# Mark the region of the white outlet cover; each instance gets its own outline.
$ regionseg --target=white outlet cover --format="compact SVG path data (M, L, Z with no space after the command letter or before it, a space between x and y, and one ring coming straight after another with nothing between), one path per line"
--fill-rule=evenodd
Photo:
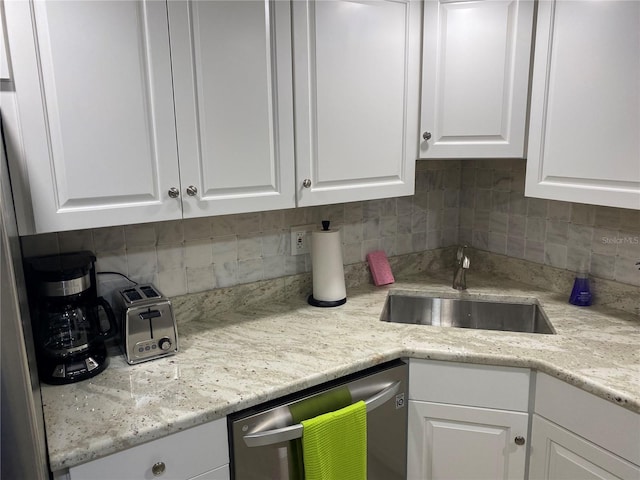
M291 256L306 254L310 252L311 233L315 227L314 225L301 225L297 226L293 226L290 228Z

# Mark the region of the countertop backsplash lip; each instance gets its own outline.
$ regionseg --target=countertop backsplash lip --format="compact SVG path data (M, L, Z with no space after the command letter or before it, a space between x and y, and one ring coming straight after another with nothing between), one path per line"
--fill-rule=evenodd
M190 321L198 316L198 310L192 307L198 304L210 311L218 313L259 304L267 299L271 301L281 301L295 297L308 295L312 290L311 272L209 290L204 292L183 295L172 298L174 309L181 313L177 317L180 322ZM496 275L548 291L556 291L559 299L564 297L568 300L574 280L575 272L469 247L467 252L472 259L472 266L467 274L472 286L473 276L479 273ZM422 274L444 278L448 275L452 276L456 246L402 255L394 256L389 259L394 274L398 280L415 277ZM631 313L640 317L640 287L591 276L595 307L606 306ZM360 285L371 283L370 273L366 261L345 266L345 282L348 289L352 289ZM393 289L393 283L386 286ZM184 305L188 306L186 311Z
M84 382L62 386L43 386L42 391L51 470L58 471L89 461L228 415L227 414L400 357L531 368L546 373L640 414L640 385L635 381L640 371L640 318L632 313L614 309L609 304L582 308L567 304L568 294L553 292L541 285L526 284L492 270L483 273L479 267L468 276L468 293L451 290L453 248L444 249L390 259L397 282L386 287L371 286L366 268L358 265L345 270L348 300L344 306L327 309L313 308L305 302L311 287L309 275L305 274L173 298L182 350L177 355L129 367L117 352L106 372ZM419 290L456 296L483 295L537 298L558 334L544 335L393 324L378 320L389 290ZM472 250L478 260L484 257Z
M493 274L545 289L554 291L560 295L566 296L567 302L577 272L541 264L517 258L476 249L470 247L469 254L473 261L470 276L476 271ZM594 306L607 306L620 310L624 310L640 317L640 287L610 280L589 274L592 291L594 295ZM640 269L637 274L640 278Z

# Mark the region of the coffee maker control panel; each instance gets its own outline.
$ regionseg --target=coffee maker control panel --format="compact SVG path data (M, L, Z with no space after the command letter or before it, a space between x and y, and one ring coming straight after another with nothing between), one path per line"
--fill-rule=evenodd
M150 284L145 284L125 289L119 291L118 300L121 325L120 331L122 335L121 346L126 359L129 364L134 364L161 357L174 354L178 351L178 344L177 329L170 300L162 295L156 287Z

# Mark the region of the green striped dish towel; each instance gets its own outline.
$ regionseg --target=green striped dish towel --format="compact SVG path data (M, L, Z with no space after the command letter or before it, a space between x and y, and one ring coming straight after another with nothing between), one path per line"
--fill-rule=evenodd
M303 429L302 443L305 475L305 480L366 480L367 472L367 422L366 405L362 400L341 409L320 415L311 419L302 421Z

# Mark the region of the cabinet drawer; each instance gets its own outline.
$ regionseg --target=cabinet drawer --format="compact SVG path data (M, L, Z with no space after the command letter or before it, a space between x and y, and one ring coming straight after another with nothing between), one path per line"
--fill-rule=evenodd
M161 479L188 479L209 471L228 463L229 457L226 424L225 418L180 432L70 469L69 473L72 480L81 479L101 479L108 480L125 479L130 480L155 478L151 468L158 463L164 463L165 469Z
M410 360L410 379L409 395L410 399L453 404L521 411L528 411L529 397L529 369L456 363L415 359Z

